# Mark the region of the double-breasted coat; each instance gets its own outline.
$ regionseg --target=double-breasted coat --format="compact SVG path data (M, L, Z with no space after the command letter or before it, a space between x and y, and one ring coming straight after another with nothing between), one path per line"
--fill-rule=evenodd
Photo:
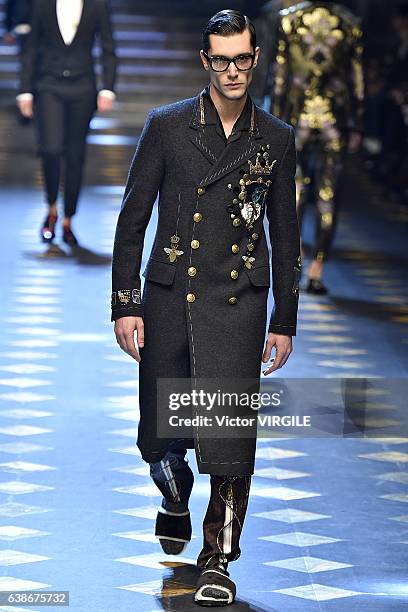
M112 321L127 315L144 316L145 344L140 350L139 381L140 422L137 443L146 462L160 461L168 447L168 440L158 437L157 424L168 415L157 404L157 382L160 377L222 380L259 379L266 331L296 336L299 276L301 263L294 180L296 161L294 134L292 127L254 105L250 97L230 136L226 138L217 111L206 88L199 96L152 110L149 114L132 161L115 235L112 270ZM222 438L203 436L196 426L188 439L179 439L187 447L195 447L198 468L201 473L246 475L253 474L256 442L256 424L250 436ZM142 295L140 272L145 231L158 193L158 219L156 235L144 274L146 280ZM274 306L271 318L267 322L267 301L270 284L270 257L263 224L265 213L268 219L271 244Z

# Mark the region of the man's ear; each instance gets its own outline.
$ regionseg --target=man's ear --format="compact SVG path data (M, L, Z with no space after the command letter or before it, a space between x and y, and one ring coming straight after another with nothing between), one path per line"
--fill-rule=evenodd
M255 48L255 54L254 67L256 67L259 59L260 52L261 50L259 46Z
M200 51L200 56L204 69L208 71L210 67L208 62L204 54L204 52L202 48Z

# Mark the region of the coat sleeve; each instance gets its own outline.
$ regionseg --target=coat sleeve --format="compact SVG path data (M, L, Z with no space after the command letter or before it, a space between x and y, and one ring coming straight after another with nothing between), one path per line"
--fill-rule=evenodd
M296 335L296 329L299 289L299 281L301 266L299 229L296 208L296 192L295 183L296 161L295 136L294 130L290 125L286 148L276 177L273 183L271 195L268 199L268 203L266 212L269 223L269 232L272 249L272 270L274 306L267 331L292 336Z
M99 33L102 52L102 58L103 72L102 81L103 79L102 89L114 91L114 89L116 78L117 60L115 50L115 44L113 36L109 8L106 0L99 0Z
M131 164L115 234L112 265L112 294L111 298L112 316L112 321L124 316L143 316L143 307L141 301L141 286L140 271L145 233L164 174L163 152L160 133L159 118L154 110L149 113Z
M41 27L40 19L41 9L39 0L34 0L32 9L31 26L30 32L27 36L21 55L20 80L19 89L19 93L33 93L34 91L38 58L41 33Z

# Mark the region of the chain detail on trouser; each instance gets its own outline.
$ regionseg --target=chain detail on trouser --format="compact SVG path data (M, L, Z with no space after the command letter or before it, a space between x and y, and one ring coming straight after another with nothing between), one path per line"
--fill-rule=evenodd
M247 508L251 481L251 476L220 476L210 475L211 492L209 503L203 523L203 534L204 538L203 547L197 559L197 565L200 569L218 566L222 564L226 569L228 562L238 559L241 553L239 543Z
M165 509L172 512L184 512L188 510L188 503L192 488L194 478L185 456L188 450L184 449L174 449L167 452L162 460L154 463L150 463L150 474L153 480L163 495L162 506Z

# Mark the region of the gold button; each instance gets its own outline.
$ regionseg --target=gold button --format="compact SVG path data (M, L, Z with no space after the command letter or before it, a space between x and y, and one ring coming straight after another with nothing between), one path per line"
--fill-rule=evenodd
M255 240L257 240L259 236L257 233L253 233L252 235L252 239Z
M233 222L233 226L236 227L238 227L241 223L240 219L237 217L238 218L234 218Z
M199 241L195 239L191 241L191 247L194 249L198 249L200 245Z
M197 190L198 195L200 196L204 195L205 191L205 188L203 187L199 187Z
M239 252L239 246L237 244L233 244L231 247L232 252L235 254Z
M194 293L188 293L186 297L186 298L189 303L193 303L195 301L196 297Z
M202 214L200 212L196 212L193 217L193 220L196 222L200 222L202 219Z
M193 267L189 267L187 271L189 276L195 276L197 272L197 269L196 268L192 266Z
M238 300L236 300L238 299L234 296L228 299L229 304L234 305L236 304Z
M238 277L238 271L236 270L232 270L230 274L232 279L237 279Z

